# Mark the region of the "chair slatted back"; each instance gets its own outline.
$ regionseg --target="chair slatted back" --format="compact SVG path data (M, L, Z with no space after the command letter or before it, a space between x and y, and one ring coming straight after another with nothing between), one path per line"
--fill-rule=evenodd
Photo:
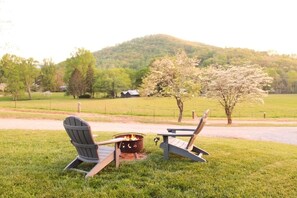
M81 119L77 117L73 116L69 116L64 120L63 124L66 131L71 140L71 142L75 147L78 153L79 157L88 160L97 160L99 159L98 150L98 145L96 145L91 132L91 128L88 123Z
M209 110L206 110L201 118L197 127L194 132L194 134L190 139L186 148L188 150L192 150L194 142L196 138L203 128L207 120Z

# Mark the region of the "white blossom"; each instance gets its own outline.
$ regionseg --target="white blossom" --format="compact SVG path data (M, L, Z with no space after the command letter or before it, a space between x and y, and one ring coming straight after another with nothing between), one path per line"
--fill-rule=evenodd
M256 65L244 65L242 66L229 66L225 67L221 66L212 66L207 69L204 74L203 77L204 86L207 97L217 99L222 106L223 106L228 120L228 124L232 124L232 118L231 118L233 110L237 103L245 101L256 102L254 101L263 102L263 98L268 92L262 89L269 86L272 81L272 78L268 76L268 74L263 71L262 68Z
M166 96L171 96L175 98L177 102L178 107L180 111L178 121L180 122L182 118L183 108L183 103L186 99L191 97L199 91L200 87L197 76L199 70L194 66L197 64L197 60L188 58L185 52L181 51L173 57L164 57L158 60L154 61L150 67L150 72L148 76L143 80L142 91L142 95L149 96L153 95Z

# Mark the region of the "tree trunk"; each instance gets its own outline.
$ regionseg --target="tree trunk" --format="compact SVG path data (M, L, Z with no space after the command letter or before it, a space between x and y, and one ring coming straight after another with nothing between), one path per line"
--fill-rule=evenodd
M31 88L29 86L27 89L28 94L30 101L32 99L31 92Z
M232 124L232 112L229 108L225 108L225 113L227 117L227 124L230 125Z
M112 89L110 92L110 96L114 99L115 97L115 93Z
M181 99L177 97L176 96L177 105L179 109L178 123L179 122L183 121L182 120L183 114L183 103Z
M112 92L111 90L112 94L112 98L115 98L115 84L116 83L112 82Z
M228 125L231 125L232 123L232 119L231 115L227 115Z

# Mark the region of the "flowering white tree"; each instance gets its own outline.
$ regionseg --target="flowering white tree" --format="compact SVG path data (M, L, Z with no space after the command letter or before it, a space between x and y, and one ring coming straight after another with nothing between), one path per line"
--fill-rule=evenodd
M179 109L179 113L178 122L181 122L183 114L183 104L186 99L191 97L200 90L200 85L198 82L198 68L194 67L197 63L197 60L192 59L188 57L184 51L180 51L173 57L165 57L160 59L153 62L149 69L150 69L149 74L143 79L142 90L142 95L149 96L155 95L164 96L171 96L175 98Z
M272 81L272 78L268 76L268 74L263 71L262 68L256 65L243 65L241 66L228 66L224 67L220 66L212 66L208 68L204 74L204 78L203 80L207 97L217 99L224 109L227 117L228 124L232 124L232 113L237 103L245 101L258 101L263 102L263 97L268 93L262 88L269 86Z

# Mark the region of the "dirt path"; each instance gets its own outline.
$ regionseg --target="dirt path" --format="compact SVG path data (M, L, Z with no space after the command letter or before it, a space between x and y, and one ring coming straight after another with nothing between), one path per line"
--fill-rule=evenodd
M215 137L240 138L245 139L265 141L270 141L297 145L297 127L244 127L206 126L201 133L202 136ZM88 122L91 126L93 131L97 132L106 131L129 132L152 133L156 134L159 132L164 132L168 128L193 128L193 125L189 125L183 126L168 124L149 124L134 122ZM62 123L62 120L30 119L8 119L0 118L0 129L17 129L40 130L64 130Z

